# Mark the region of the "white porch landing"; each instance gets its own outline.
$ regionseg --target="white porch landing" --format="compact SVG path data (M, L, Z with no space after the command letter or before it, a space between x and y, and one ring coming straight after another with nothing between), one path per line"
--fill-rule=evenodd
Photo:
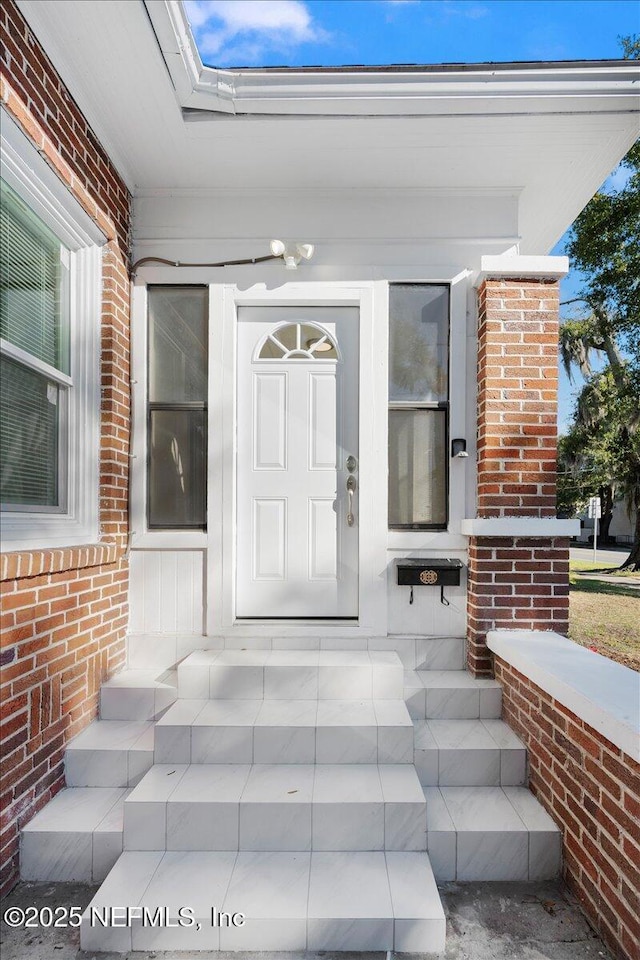
M397 652L370 650L215 650L194 652L162 679L128 670L104 686L101 701L111 719L96 721L68 746L66 759L69 785L24 829L22 842L24 879L103 879L113 865L82 921L81 943L84 950L394 950L400 952L437 952L444 949L445 919L434 880L538 879L556 876L561 862L558 829L525 787L525 749L500 719L500 687L492 681L476 681L459 668L459 642L441 638L404 672ZM244 925L212 920L211 910L244 914ZM134 907L130 923L109 916L109 907ZM192 907L193 924L175 926L178 907ZM167 908L174 926L150 922L158 907Z

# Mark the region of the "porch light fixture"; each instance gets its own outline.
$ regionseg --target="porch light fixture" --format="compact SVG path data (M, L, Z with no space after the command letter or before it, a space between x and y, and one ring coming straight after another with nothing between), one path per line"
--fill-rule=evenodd
M271 253L275 257L283 257L285 264L285 268L291 270L295 270L302 259L306 260L310 260L314 252L314 245L309 243L300 243L298 242L287 245L282 240L272 240L270 244Z
M451 458L468 458L469 455L466 450L466 440L462 438L454 438L451 443Z

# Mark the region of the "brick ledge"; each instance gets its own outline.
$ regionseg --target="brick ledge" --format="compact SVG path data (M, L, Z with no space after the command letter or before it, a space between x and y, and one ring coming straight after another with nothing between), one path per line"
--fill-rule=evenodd
M110 564L118 560L122 552L116 543L93 543L63 548L2 553L0 557L0 581L19 579L66 571Z

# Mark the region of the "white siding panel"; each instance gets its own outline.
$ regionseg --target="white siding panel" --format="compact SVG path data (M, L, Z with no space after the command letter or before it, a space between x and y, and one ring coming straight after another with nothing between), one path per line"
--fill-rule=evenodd
M133 551L131 555L130 574L130 632L134 634L154 633L159 634L190 634L201 635L203 630L203 601L204 551Z

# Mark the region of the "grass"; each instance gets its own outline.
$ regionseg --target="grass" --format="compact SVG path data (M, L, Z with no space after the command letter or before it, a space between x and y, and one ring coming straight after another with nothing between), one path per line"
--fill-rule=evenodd
M585 561L570 561L570 618L569 635L571 639L635 670L640 672L640 589L632 587L632 583L640 583L640 574L622 574L614 568L604 568ZM591 571L629 579L629 585L600 580L597 576L584 576Z

